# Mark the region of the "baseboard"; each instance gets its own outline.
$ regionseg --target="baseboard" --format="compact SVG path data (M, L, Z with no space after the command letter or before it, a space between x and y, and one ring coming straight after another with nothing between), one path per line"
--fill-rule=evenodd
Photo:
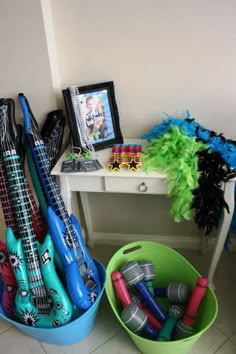
M131 242L142 240L159 242L171 247L178 249L184 249L197 250L201 249L201 238L196 236L184 236L162 235L144 235L146 236L141 235L112 233L105 233L95 232L94 234L95 240L95 244L114 245L119 245L121 246ZM208 245L209 251L213 249L215 244L216 238L210 237L208 239ZM230 250L236 251L236 238L232 238L230 245Z

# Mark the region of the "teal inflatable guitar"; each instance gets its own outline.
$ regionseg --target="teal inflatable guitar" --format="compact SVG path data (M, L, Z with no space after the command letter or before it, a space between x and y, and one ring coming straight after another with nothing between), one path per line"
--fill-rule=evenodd
M15 299L16 312L20 321L28 325L44 328L60 326L70 321L72 314L72 305L68 296L55 270L54 263L54 250L52 240L48 233L41 245L37 240L32 220L30 203L27 192L26 184L26 180L20 157L12 137L11 114L14 101L10 99L1 100L0 121L0 144L8 181L9 191L18 229L18 240L15 236L12 228L7 228L6 235L6 241L10 260L14 272L18 287Z

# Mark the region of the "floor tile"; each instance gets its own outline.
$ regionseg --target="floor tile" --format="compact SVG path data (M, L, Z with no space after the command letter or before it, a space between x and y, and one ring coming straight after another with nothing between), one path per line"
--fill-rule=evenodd
M12 354L20 353L21 352L25 354L45 354L45 352L39 342L23 334L14 327L11 327L13 328L0 335L0 349L1 353Z
M235 354L236 352L236 344L234 343L230 340L229 340L225 342L225 344L220 347L214 354Z
M215 326L211 326L208 330L208 331L203 334L196 343L192 349L189 354L198 354L202 353L207 354L213 354L227 339Z
M140 352L125 331L122 330L122 331L114 336L97 349L92 352L92 354L102 354L106 353L119 354L139 354Z
M215 324L216 327L228 337L230 337L235 332L236 326L236 304L235 299L230 298L225 296L224 298L220 298L218 297L219 308L219 312L214 324Z
M236 344L236 332L231 338L230 336L230 340L235 344Z
M138 349L123 329L122 331L110 339L105 343L97 349L92 352L92 354L101 354L111 352L109 353L115 354L126 353L124 354L135 353L140 353ZM205 334L201 336L190 352L189 354L198 354L202 353L207 354L212 354L228 339L213 326L205 333Z
M59 346L47 344L42 342L41 344L48 354L78 354L78 352L85 354L89 353L101 345L114 335L121 330L121 328L118 322L112 312L109 305L105 294L104 294L99 308L98 315L94 328L90 334L83 340L79 343L68 346Z
M219 309L217 318L214 325L228 337L232 336L236 331L236 284L235 279L236 271L235 273L236 265L236 252L229 253L224 251L221 257L220 262L216 271L215 276L216 295L218 300Z
M0 319L0 334L4 332L10 328L13 326L8 322L2 319Z

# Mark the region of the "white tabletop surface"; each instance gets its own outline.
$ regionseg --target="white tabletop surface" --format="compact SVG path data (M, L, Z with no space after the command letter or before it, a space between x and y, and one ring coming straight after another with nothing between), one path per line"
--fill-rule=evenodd
M93 157L97 159L103 167L103 168L99 170L90 172L75 172L69 173L65 172L61 172L62 161L64 161L68 152L70 152L70 146L69 146L58 161L54 167L51 173L54 175L58 175L62 176L65 175L69 175L76 176L74 175L83 176L98 176L102 177L103 176L122 177L126 177L126 178L130 177L135 178L133 177L144 178L159 178L163 179L166 178L166 175L158 172L146 172L141 169L137 171L130 171L126 168L121 168L121 171L111 171L108 167L108 162L111 155L111 148L109 148L95 152ZM148 142L143 140L131 138L124 139L124 143L137 144L141 144L143 150Z

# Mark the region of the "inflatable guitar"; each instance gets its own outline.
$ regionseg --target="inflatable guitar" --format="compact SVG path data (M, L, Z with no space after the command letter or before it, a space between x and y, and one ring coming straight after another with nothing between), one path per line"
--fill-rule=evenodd
M33 225L30 204L26 189L26 182L20 157L16 150L15 142L12 138L11 114L13 101L7 98L4 105L2 100L0 119L0 143L3 157L3 161L6 171L9 189L9 194L13 202L12 204L17 223L19 239L16 238L11 227L6 229L6 239L9 256L18 286L15 299L16 312L20 321L28 325L45 328L63 325L70 320L72 313L72 304L58 277L54 267L54 251L52 241L49 234L47 234L42 244L38 243Z
M17 289L17 284L11 265L7 249L5 243L0 241L0 276L3 283L2 306L4 311L10 319L11 318L16 319L15 306L15 296ZM9 195L9 190L6 172L2 157L2 154L0 150L0 199L4 217L6 227L12 228L15 235L18 239L18 229L11 199ZM27 180L27 192L31 207L31 212L36 233L37 238L41 243L46 233L46 225L43 219L43 217L37 206ZM10 106L12 111L8 116L11 120L12 136L21 154L21 158L23 162L23 152L21 147L22 143L22 127L16 125L15 118L15 113L14 100ZM0 116L2 111L4 112L6 101L5 99L0 99ZM4 118L0 122L3 124L0 129L4 129Z
M17 289L17 284L11 265L7 248L4 242L0 241L0 277L3 283L3 290L1 302L4 311L9 318L16 319L15 304L15 296ZM15 235L18 239L18 229L11 199L9 195L9 190L6 172L2 157L1 150L0 153L0 199L6 227L12 228ZM27 180L27 192L31 206L31 212L36 233L37 238L41 243L46 233L46 225L43 219L43 217L37 206ZM22 142L22 130L20 126L15 123L15 115L14 102L13 100L10 107L12 110L8 117L12 119L11 124L13 137L16 145L18 146L21 153L21 158L23 161L23 152L21 148ZM0 116L2 109L4 113L6 103L5 99L0 99ZM3 122L3 126L0 125L0 129L4 129L4 118L0 122Z
M48 223L53 241L61 258L63 264L65 268L66 281L68 290L72 300L81 309L86 310L92 305L101 290L98 272L94 262L89 254L84 241L78 221L73 215L69 216L59 190L55 177L50 174L50 163L47 155L47 151L39 131L37 123L31 111L30 107L26 98L22 93L18 95L24 118L24 129L31 151L34 163L36 167L41 185L44 192L49 206L48 211Z
M3 289L1 299L2 308L5 313L9 318L16 319L15 306L15 297L17 289L17 283L12 269L6 244L0 240L0 278L3 284ZM1 150L0 153L0 199L4 217L6 226L12 228L16 233L17 229L16 221L13 214L13 209L11 201L9 197L9 193L8 188L5 168L2 157ZM5 100L0 99L0 118L4 114L5 104ZM1 124L2 120L0 120L0 130L4 129L4 124L2 127Z

